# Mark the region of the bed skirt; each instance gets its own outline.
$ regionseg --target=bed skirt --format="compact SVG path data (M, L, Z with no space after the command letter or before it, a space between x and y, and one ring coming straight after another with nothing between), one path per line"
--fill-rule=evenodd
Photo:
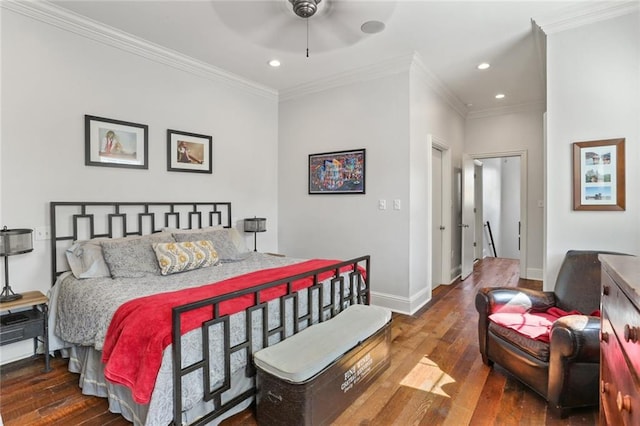
M101 352L91 347L83 346L74 346L62 351L64 356L69 358L68 370L80 375L79 382L83 394L100 397L108 399L109 411L120 414L136 426L146 426L169 425L172 420L173 396L171 390L163 389L154 390L151 402L147 404L139 404L133 401L130 390L126 387L108 382L104 376L104 365L101 360ZM242 369L231 375L232 389L223 398L223 402L254 387L254 379L245 377L244 370ZM200 401L192 404L183 414L182 422L188 424L214 410L213 402ZM222 415L210 424L215 426L225 419L249 407L255 398L250 398ZM162 370L160 374L166 374Z

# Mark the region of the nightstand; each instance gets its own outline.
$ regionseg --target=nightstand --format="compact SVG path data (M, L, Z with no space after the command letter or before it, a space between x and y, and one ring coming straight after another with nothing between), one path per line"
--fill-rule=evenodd
M4 345L20 341L31 338L34 340L34 356L37 350L37 345L39 340L43 341L45 358L45 372L51 371L50 367L48 337L48 298L39 291L22 292L23 298L5 303L0 303L0 345ZM24 310L16 312L8 312L32 306L32 310Z

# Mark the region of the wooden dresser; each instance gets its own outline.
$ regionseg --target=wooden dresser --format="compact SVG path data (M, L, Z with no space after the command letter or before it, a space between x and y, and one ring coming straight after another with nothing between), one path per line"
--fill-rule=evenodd
M601 333L601 359L600 376L601 382L600 425L640 425L640 257L605 255L600 254L599 258L602 266Z

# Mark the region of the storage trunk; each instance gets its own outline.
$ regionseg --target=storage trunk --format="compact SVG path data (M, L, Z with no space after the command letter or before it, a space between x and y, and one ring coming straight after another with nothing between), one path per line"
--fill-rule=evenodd
M311 378L305 382L293 383L278 378L257 367L257 422L262 425L326 425L340 415L390 364L390 353L391 335L389 322L385 326Z

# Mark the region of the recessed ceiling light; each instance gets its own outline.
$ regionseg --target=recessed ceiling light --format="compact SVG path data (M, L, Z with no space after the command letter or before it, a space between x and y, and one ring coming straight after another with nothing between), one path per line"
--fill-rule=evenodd
M281 65L280 61L276 59L273 59L268 62L268 64L272 67L279 67Z
M385 29L385 25L383 22L372 20L373 21L368 21L362 24L361 27L361 31L364 33L369 34L373 34L381 32Z
M497 99L501 99L505 98L505 94L499 93L500 94L496 94L495 97Z
M476 67L480 70L485 70L489 68L490 68L490 64L486 62L482 62L484 63L481 63Z

